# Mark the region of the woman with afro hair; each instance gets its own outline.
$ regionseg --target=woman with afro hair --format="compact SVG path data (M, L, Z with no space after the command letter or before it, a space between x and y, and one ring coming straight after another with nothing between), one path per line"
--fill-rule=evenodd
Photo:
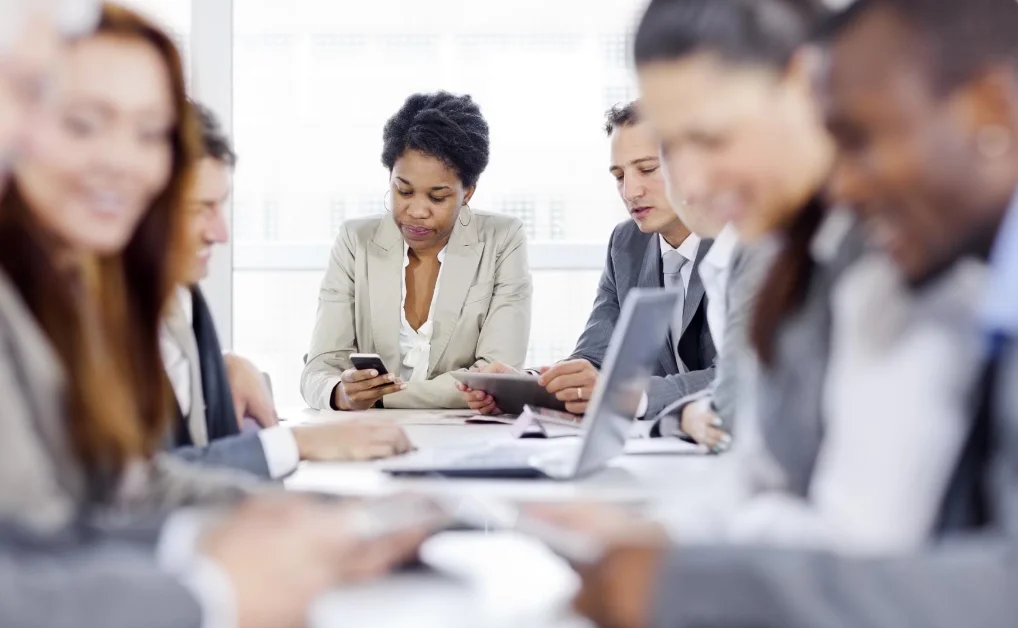
M427 409L467 407L449 372L483 366L498 361L521 368L526 355L530 330L532 289L523 224L516 218L474 210L469 205L489 158L489 128L472 97L441 92L411 95L384 127L382 161L389 173L385 215L345 222L337 237L320 291L317 318L301 382L303 399L315 409L361 410L374 407ZM353 369L352 353L372 353L380 355L389 373Z

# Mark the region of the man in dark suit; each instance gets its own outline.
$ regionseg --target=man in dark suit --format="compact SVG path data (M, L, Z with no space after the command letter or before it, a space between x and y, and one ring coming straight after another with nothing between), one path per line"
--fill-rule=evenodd
M669 335L663 344L640 416L651 418L676 400L706 388L713 379L716 353L707 321L705 290L697 268L710 249L712 239L720 232L724 224L700 208L684 204L674 210L669 202L660 166L657 141L640 117L636 102L609 110L605 130L611 141L611 172L630 219L618 225L610 237L606 262L591 315L572 355L556 365L540 369L541 384L565 403L569 411L579 415L585 411L601 369L625 299L633 288L674 288L683 293ZM493 399L481 392L464 391L472 408L486 414L498 411ZM489 371L507 371L505 365L491 365Z
M190 268L189 286L180 286L165 321L161 342L165 367L178 405L178 420L172 440L177 455L191 461L240 469L267 479L279 479L294 471L301 460L329 460L383 457L410 449L404 433L399 428L351 423L286 428L279 426L265 376L248 360L221 351L212 316L197 282L206 277L212 248L228 241L229 231L223 210L231 191L231 180L236 158L229 141L211 112L197 104L193 105L202 130L204 156L197 166L189 207L189 231L199 248ZM247 418L257 423L249 429L242 429Z

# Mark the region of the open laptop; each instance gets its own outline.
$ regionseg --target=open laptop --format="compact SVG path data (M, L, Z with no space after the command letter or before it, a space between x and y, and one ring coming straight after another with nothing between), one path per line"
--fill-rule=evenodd
M579 441L551 445L547 443L523 445L519 443L481 447L472 451L434 449L415 452L393 460L382 467L383 471L392 475L419 476L570 479L592 473L623 452L627 436L651 377L679 297L679 291L659 289L633 289L626 300L610 344L601 374L581 424L582 429Z

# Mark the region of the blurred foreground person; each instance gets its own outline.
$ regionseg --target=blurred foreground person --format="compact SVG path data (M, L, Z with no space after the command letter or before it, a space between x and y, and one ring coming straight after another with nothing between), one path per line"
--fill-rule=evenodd
M1018 328L1018 67L1018 6L1008 0L971 0L961 3L938 0L860 0L834 22L823 90L825 117L841 149L832 187L838 198L854 204L865 219L871 240L887 252L914 290L921 290L958 272L970 256L993 261L990 286L983 296L983 315L978 327L985 340L985 365L974 394L962 452L942 501L933 543L894 558L868 559L746 546L667 548L666 543L635 540L633 524L616 519L613 547L598 566L583 570L585 585L579 601L583 611L604 626L887 627L911 626L992 628L1012 625L1018 609L1014 593L1018 572L1015 537L1018 505L1018 350L1014 343Z
M280 479L294 472L301 460L327 461L360 460L392 456L410 450L410 444L401 427L377 422L345 422L289 427L279 426L271 394L263 374L249 361L231 353L223 356L212 316L198 283L208 275L208 263L214 246L228 242L229 233L224 211L231 192L233 168L237 159L230 142L212 112L199 104L192 103L202 140L201 155L188 193L186 227L194 248L194 256L185 266L185 283L175 288L160 334L161 355L174 395L177 419L170 428L176 455L189 461L246 471L264 479ZM263 429L240 432L247 417L253 417Z
M161 381L156 326L173 273L159 262L139 256L149 250L173 250L180 225L180 195L194 141L193 121L187 114L178 55L166 35L123 8L104 7L97 34L75 40L65 53L58 32L85 33L94 25L98 7L85 2L56 4L38 0L0 0L5 33L0 34L0 153L24 158L0 205L0 497L0 617L4 626L303 626L310 601L329 586L381 573L413 552L421 537L417 531L365 542L356 506L339 508L294 497L270 496L247 500L236 509L205 513L176 512L165 524L162 515L173 503L244 494L246 482L215 477L150 459L160 445L170 399L152 383ZM56 65L55 92L41 104L52 67ZM136 310L149 325L118 325Z
M753 542L871 554L906 551L922 545L935 527L940 500L963 444L967 397L977 370L979 343L972 331L983 272L978 268L913 295L888 261L860 258L862 234L844 210L831 209L822 192L834 164L835 150L812 91L818 51L802 44L826 9L816 3L769 0L750 5L733 0L662 0L651 4L637 37L636 55L647 116L660 135L670 192L728 214L741 238L751 247L777 237L779 249L773 268L758 286L738 286L761 294L748 325L748 341L731 338L727 351L738 351L747 375L738 386L739 415L731 455L719 464L711 482L682 491L656 515L682 543ZM783 19L768 19L765 5ZM783 151L770 150L780 140Z
M187 181L198 151L196 131L186 98L178 52L165 34L122 8L105 8L96 33L72 42L54 78L52 96L40 112L0 203L0 255L12 343L7 355L27 383L11 391L26 402L5 408L2 470L22 480L0 491L0 513L47 525L63 525L83 501L103 503L115 509L158 512L181 504L241 497L252 483L246 476L202 473L165 455L156 455L163 447L172 402L162 369L157 338L161 315L186 251L184 204Z

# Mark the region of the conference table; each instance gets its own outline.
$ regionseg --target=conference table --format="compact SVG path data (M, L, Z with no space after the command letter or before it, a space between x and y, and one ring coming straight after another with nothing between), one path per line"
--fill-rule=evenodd
M375 582L336 590L319 600L312 610L311 625L320 628L344 627L399 628L586 628L588 622L569 613L569 602L580 584L567 564L534 539L503 531L445 532L427 541L420 552L426 567L404 570ZM355 463L304 463L286 481L287 489L352 496L384 496L408 491L466 498L473 496L495 497L520 502L569 503L583 501L605 501L640 509L680 499L706 480L717 459L674 439L646 439L637 423L623 455L610 462L603 470L575 480L406 478L389 476L380 470L386 461ZM299 408L280 412L285 426L351 420L395 423L402 426L420 456L439 449L466 451L489 445L555 447L576 436L574 429L549 427L547 439L514 439L509 425L487 422L467 411L402 411L328 412Z

